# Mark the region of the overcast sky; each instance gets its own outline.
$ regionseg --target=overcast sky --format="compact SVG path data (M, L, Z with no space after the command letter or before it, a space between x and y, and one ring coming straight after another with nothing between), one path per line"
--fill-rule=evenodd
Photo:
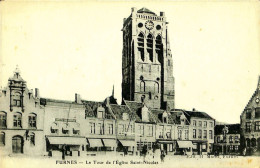
M29 3L1 2L1 44L0 49L1 57L1 86L7 86L7 79L12 76L16 65L19 65L23 79L27 81L28 89L39 88L42 97L54 98L68 100L74 100L74 94L79 93L83 99L101 101L111 95L113 83L115 87L115 95L119 103L121 102L121 79L122 29L123 19L131 14L131 7L141 8L145 7L157 13L164 10L169 24L170 44L173 56L174 67L176 102L176 108L181 108L189 110L193 108L206 112L217 120L230 123L239 123L240 115L256 88L260 69L260 28L259 4L239 1L234 3L216 2L193 3L189 2L161 3L129 3L115 3L93 2L83 3L59 2L53 3L45 2Z

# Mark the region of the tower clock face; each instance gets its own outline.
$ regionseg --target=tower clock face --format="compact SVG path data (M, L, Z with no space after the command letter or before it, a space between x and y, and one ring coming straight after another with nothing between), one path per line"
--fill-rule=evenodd
M145 27L149 30L153 29L154 25L154 23L153 22L149 20L150 21L146 21L145 23Z

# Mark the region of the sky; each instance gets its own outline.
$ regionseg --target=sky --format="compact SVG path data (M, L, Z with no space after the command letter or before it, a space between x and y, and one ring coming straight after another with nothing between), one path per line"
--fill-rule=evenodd
M74 100L74 94L79 93L84 100L102 101L111 94L113 85L115 86L115 94L119 104L121 100L122 31L123 19L130 15L132 7L140 8L145 7L158 14L163 10L169 23L170 46L172 50L175 82L176 108L189 110L193 108L206 112L218 121L230 123L240 123L240 115L256 88L260 71L260 11L259 3L251 1L227 2L165 2L158 3L154 1L136 2L106 2L102 1L74 2L65 1L61 2L25 2L1 1L0 6L1 21L0 66L0 86L6 87L8 79L18 65L23 79L27 81L27 85L29 89L39 88L41 97L69 100Z

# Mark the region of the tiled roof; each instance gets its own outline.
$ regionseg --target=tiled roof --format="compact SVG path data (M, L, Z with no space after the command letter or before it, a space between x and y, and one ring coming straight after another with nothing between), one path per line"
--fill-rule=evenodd
M240 134L240 124L229 124L225 125L216 125L215 128L215 135L219 135L223 134L223 131L222 131L225 126L228 127L228 133L226 134Z
M190 121L190 119L194 117L195 118L201 118L215 120L213 118L206 113L205 112L193 111L186 111L184 110L183 112L187 119Z
M103 104L103 102L90 101L82 100L82 102L85 106L86 110L85 111L85 115L88 117L94 117L96 116L97 108Z
M136 120L134 121L140 122L142 121L141 116L141 108L143 107L142 103L140 103L132 101L128 101L124 100L124 101L126 105L129 109L132 115L131 116Z
M131 113L127 106L125 105L119 105L111 104L110 106L112 111L116 117L118 119L122 119L123 113L126 113L130 114Z

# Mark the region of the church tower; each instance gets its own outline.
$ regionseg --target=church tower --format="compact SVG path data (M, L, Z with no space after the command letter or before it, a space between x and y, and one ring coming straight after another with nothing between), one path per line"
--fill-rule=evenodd
M131 15L123 20L123 40L122 63L122 98L126 100L141 102L143 102L150 108L164 109L169 110L174 108L174 86L173 67L173 63L169 40L168 29L166 19L164 12L160 12L160 16L158 16L153 12L145 8L138 10L136 8L132 8Z

